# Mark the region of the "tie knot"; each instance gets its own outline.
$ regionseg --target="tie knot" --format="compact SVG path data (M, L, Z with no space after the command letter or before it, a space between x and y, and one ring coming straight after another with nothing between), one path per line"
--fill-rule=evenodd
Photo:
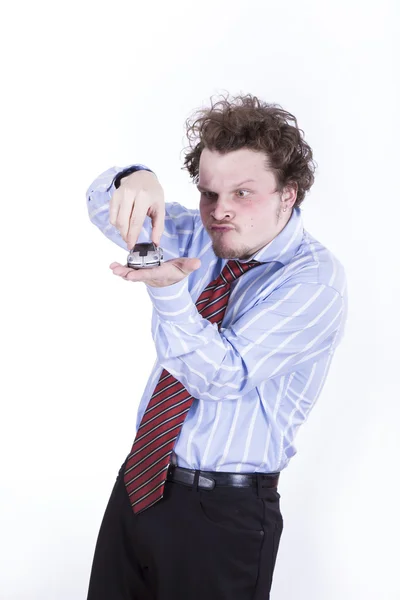
M253 267L261 264L259 261L253 260L246 263L241 263L237 260L229 260L223 269L220 275L221 278L225 283L230 284L236 279Z

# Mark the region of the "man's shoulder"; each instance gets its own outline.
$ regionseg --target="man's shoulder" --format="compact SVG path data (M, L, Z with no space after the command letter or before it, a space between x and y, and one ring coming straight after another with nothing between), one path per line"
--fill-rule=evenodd
M346 287L346 276L344 267L340 260L325 246L304 230L303 237L298 249L292 259L285 267L285 271L291 284L304 283L322 285L333 288L341 295L343 295Z
M196 219L199 217L199 210L197 209L188 208L185 206L177 202L168 202L165 204L166 212L166 216L176 219L188 217Z

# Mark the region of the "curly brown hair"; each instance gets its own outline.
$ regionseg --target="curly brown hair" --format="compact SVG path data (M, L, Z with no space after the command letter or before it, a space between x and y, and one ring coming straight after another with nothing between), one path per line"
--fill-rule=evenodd
M285 187L295 187L297 194L295 206L300 206L307 192L314 182L315 163L312 150L303 138L304 132L298 126L296 118L277 104L271 104L261 101L255 96L249 94L235 97L229 98L229 94L214 102L211 97L211 108L197 110L186 122L186 134L190 145L185 150L184 167L196 184L199 180L199 167L201 151L205 148L223 153L245 148L265 152L267 158L266 167L273 171L276 178L278 191L282 192Z

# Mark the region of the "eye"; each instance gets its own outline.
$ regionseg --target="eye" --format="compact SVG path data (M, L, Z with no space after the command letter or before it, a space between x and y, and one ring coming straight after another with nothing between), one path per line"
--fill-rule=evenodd
M208 199L212 199L216 197L216 193L209 191L202 191L201 194Z
M239 198L246 198L249 193L250 195L250 191L248 190L237 190L236 194L237 194Z

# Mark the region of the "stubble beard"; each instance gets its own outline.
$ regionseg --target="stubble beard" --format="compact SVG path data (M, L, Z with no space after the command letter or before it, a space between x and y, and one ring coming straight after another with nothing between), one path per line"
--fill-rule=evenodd
M229 259L244 260L251 256L254 253L250 247L242 245L235 248L229 247L221 243L213 241L212 246L213 250L216 256L223 259Z

